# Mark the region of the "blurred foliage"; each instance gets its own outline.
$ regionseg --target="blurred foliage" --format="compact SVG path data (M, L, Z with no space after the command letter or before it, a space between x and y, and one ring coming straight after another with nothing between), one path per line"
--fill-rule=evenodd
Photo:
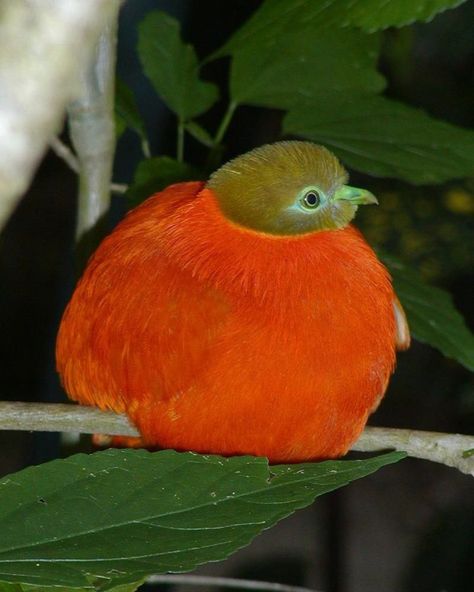
M127 197L131 206L139 203L154 193L163 189L169 185L178 182L197 180L204 178L202 172L199 168L193 166L176 160L167 156L161 156L140 161L136 169L133 182L127 193Z
M140 114L132 90L128 88L124 82L117 78L116 83L115 108L115 116L116 136L118 141L127 128L137 133L140 138L144 155L150 157L150 152L144 122Z
M363 231L369 242L383 249L397 254L405 261L417 268L424 279L434 281L458 274L471 273L474 263L474 251L472 243L472 237L474 233L474 196L467 183L457 182L440 186L416 187L394 182L388 183L377 180L370 180L371 190L379 197L379 207L366 211L362 210L358 213L357 224Z
M474 336L466 326L462 317L454 306L450 294L445 291L423 282L418 273L391 256L383 255L381 258L390 272L393 279L393 284L398 297L403 304L412 336L420 341L431 345L439 350L446 356L457 360L470 370L474 371Z

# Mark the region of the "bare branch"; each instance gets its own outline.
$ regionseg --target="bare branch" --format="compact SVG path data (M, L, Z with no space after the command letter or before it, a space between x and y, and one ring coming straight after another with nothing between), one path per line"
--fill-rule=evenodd
M107 22L96 45L94 60L85 66L81 74L81 96L68 106L68 120L72 142L76 152L79 166L79 183L78 214L76 230L76 240L79 241L83 235L95 227L97 223L108 210L110 203L110 185L115 147L114 96L117 16L119 4L115 16Z
M202 586L225 587L246 590L260 590L266 592L317 592L308 588L277 583L243 579L220 577L192 575L169 574L165 575L153 575L146 579L146 584L161 584L165 583L172 584L179 584L197 586Z
M53 150L58 157L65 161L68 166L74 173L78 174L80 169L80 165L78 160L76 156L70 148L59 139L59 137L55 137L51 140L50 145L51 149Z
M131 436L139 436L138 432L125 415L118 414L108 411L101 411L94 407L79 406L68 404L0 402L0 430L53 431L78 432L88 434L96 433L101 434ZM370 452L391 449L407 452L409 456L443 464L457 469L464 473L474 476L474 442L474 436L388 428L367 427L352 449L356 451Z
M28 187L35 170L49 142L61 126L66 105L77 96L80 88L80 73L89 61L100 33L106 23L118 12L119 0L2 0L0 28L0 154L0 229L5 223L20 197ZM29 33L25 43L25 31Z
M65 162L72 171L78 174L80 167L78 159L71 149L57 137L54 137L50 143L51 148L59 158L65 161ZM110 183L110 190L112 193L123 194L128 190L128 185L119 183Z
M352 449L363 452L385 449L393 449L406 452L409 456L443 464L456 468L462 472L474 476L474 455L469 453L474 450L474 436L441 433L404 429L367 427Z
M127 184L115 183L111 183L110 188L111 193L123 194L127 191L129 186Z
M101 433L113 435L138 436L138 432L129 422L127 416L106 411L102 411L97 408L66 404L38 403L10 402L0 402L0 430L37 431L54 432L61 431L82 433L86 434Z

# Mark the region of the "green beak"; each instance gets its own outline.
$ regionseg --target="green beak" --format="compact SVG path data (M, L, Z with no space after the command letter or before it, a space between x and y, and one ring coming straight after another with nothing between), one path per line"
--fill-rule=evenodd
M334 193L333 200L344 200L349 202L355 205L363 205L378 204L378 201L374 195L370 192L366 190L344 185Z

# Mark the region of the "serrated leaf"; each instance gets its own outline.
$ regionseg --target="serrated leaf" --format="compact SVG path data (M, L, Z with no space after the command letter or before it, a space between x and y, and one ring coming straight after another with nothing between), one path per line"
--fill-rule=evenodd
M420 21L424 22L432 20L437 14L451 8L458 6L467 0L386 0L382 2L378 0L352 0L348 8L346 0L339 0L335 3L340 12L342 23L358 26L368 31L380 30L393 26L399 27Z
M88 588L92 578L108 578L110 586L135 582L151 573L180 572L191 570L203 563L222 559L247 544L260 532L296 510L309 504L318 496L348 484L404 457L404 453L392 453L360 461L335 461L269 467L266 459L253 457L226 458L168 451L152 453L142 450L109 450L91 455L79 455L29 468L0 480L0 581Z
M375 35L370 36L355 30L336 31L324 29L314 36L308 27L296 30L288 30L282 38L275 38L271 43L259 44L241 48L232 53L232 61L230 83L230 94L234 103L287 109L300 103L324 101L326 97L332 93L343 94L361 94L381 91L385 85L383 77L376 72L379 43L379 37Z
M139 26L138 54L145 73L152 83L155 89L169 108L175 112L180 120L186 121L208 110L218 98L218 91L216 85L199 80L199 73L197 56L192 46L183 43L180 37L180 27L178 21L163 12L155 11L149 13L142 21Z
M470 370L474 370L474 334L468 329L462 316L456 309L449 293L439 288L427 284L421 280L417 273L393 257L386 255L381 255L383 260L392 275L396 292L406 313L412 334L417 340L430 345L442 352L445 356L455 359Z
M232 59L230 82L230 93L233 104L245 104L286 109L303 102L322 100L331 93L346 94L362 94L380 92L385 86L384 79L376 70L380 39L378 35L368 35L356 30L343 30L331 28L321 16L322 7L319 3L295 2L282 2L278 1L266 1L255 14L230 40L215 56L231 55Z
M312 34L312 39L316 40L321 31L332 29L335 36L339 34L338 28L357 26L369 31L379 30L392 26L401 26L412 22L429 20L442 11L459 5L466 0L386 0L382 2L378 0L327 0L323 3L312 0L265 0L249 19L230 38L212 57L220 57L256 44L264 46L276 40L280 45L282 54L288 50L285 40L288 31L306 30Z
M334 95L331 100L311 106L299 106L288 113L284 121L284 133L298 135L323 144L332 150L350 167L375 176L401 178L415 184L439 183L451 179L474 175L474 132L432 118L420 110L380 96L347 98L342 99Z
M341 26L363 24L376 28L376 23L395 24L416 14L417 18L425 19L454 3L427 0L413 3L407 1L376 3L375 0L348 2L337 0L322 3L309 0L266 0L254 14L214 56L232 55L231 96L234 105L243 103L290 110L284 121L284 133L301 136L328 146L351 167L376 176L390 176L421 184L434 183L474 174L474 133L431 118L421 111L376 95L384 88L384 80L376 70L379 37ZM364 15L373 20L362 22Z
M138 165L136 169L133 181L126 194L131 201L132 205L136 205L148 197L174 183L185 181L199 180L203 177L203 173L195 167L186 163L178 161L167 156L161 156L143 160Z
M132 91L124 82L117 78L116 83L115 108L116 128L116 135L118 139L127 127L139 135L145 152L149 152L147 136L144 122L140 114Z
M289 49L286 35L291 32L306 30L313 33L312 37L316 40L319 33L327 29L338 25L339 20L331 17L335 0L323 3L312 0L265 0L246 22L227 41L212 57L220 57L241 51L245 48L252 49L261 48L265 49L270 46L279 45L281 55Z

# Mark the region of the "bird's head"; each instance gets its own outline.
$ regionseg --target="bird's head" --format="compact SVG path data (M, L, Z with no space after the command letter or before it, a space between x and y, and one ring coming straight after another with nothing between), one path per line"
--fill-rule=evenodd
M259 147L226 163L210 177L207 186L215 195L222 211L231 221L248 228L276 235L294 235L346 227L354 217L359 204L377 204L375 196L368 191L345 185L349 176L336 157L324 147L301 141L284 141Z

